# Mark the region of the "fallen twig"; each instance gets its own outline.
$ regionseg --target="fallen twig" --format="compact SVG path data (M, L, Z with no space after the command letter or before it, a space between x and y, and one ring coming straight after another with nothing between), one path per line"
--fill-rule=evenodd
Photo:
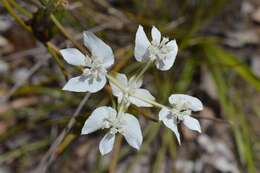
M84 105L88 99L90 97L91 93L87 93L80 103L76 110L72 116L68 124L67 125L54 141L49 149L45 155L44 155L36 169L31 172L34 173L45 173L50 165L57 157L56 152L58 147L68 133L76 122L76 117L78 116Z

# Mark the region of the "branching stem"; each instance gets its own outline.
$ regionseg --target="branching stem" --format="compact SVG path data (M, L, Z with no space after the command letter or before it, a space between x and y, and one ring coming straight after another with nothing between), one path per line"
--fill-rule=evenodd
M131 96L141 100L145 102L161 109L163 108L170 109L170 108L164 105L159 103L154 100L150 100L140 96L130 93L128 94L131 95ZM123 86L121 86L121 84L112 76L108 74L107 75L107 76L111 83L112 83L118 87L118 88L124 92L125 92L125 90ZM193 117L203 119L211 120L213 121L225 123L231 124L233 124L228 121L216 118L203 117L199 116L192 115Z

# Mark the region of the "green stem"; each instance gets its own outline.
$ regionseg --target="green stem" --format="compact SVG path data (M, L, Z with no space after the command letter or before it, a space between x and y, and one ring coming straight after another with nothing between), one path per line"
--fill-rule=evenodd
M109 168L109 173L115 173L116 171L117 163L119 159L120 151L121 146L123 137L122 135L118 135L118 137L116 141L115 148L114 153L113 151L112 161Z
M149 60L139 74L137 75L135 80L137 81L140 80L143 75L147 70L149 68L153 61L151 60Z
M168 107L157 102L156 101L147 99L143 97L139 96L132 94L134 95L130 95L132 96L143 101L152 105L159 108L165 108L170 109Z
M129 95L145 102L161 109L163 108L170 109L172 109L168 107L155 101L156 100L150 100L145 98L141 96L136 95L131 93L128 93ZM122 86L121 85L114 77L108 74L106 75L110 82L111 82L119 88L122 92L126 92L124 87ZM202 119L206 119L219 122L223 122L226 123L231 124L231 122L216 118L210 118L198 116L193 116L193 117Z
M134 97L143 101L159 108L167 108L167 107L155 101L144 98L133 94L129 93L132 97ZM107 73L107 77L110 81L111 82L117 86L118 88L124 92L126 92L124 87L122 86L121 85L114 77L108 74Z
M124 101L124 97L119 104L118 102L118 113L119 117L121 114L119 113L126 112L128 108L128 106L127 102Z
M82 46L72 37L70 35L67 31L57 19L52 13L50 16L50 17L53 22L62 33L62 34L70 40L80 51L85 53L86 51L86 49Z
M8 11L10 15L14 17L14 18L17 22L18 23L24 28L28 31L31 32L32 30L30 26L26 25L22 19L16 14L11 6L7 0L1 0L3 7L5 7L7 11Z
M24 8L18 3L14 0L9 0L10 4L11 4L22 14L29 18L32 18L33 17L32 13L31 13L27 10Z
M69 76L68 72L66 70L63 63L61 61L58 55L59 54L59 50L50 42L47 42L47 45L46 43L48 50L52 56L55 60L63 75L66 80L68 80Z

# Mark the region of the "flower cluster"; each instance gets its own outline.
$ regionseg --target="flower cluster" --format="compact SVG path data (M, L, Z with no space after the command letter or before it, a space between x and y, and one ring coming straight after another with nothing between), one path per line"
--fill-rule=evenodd
M101 129L107 129L107 132L100 142L99 149L102 155L109 153L113 149L116 133L122 134L129 145L136 149L139 149L143 140L141 129L138 119L133 115L127 113L128 107L132 104L139 107L156 107L160 108L159 115L159 121L163 122L165 126L172 130L175 134L180 144L180 136L177 125L182 122L189 129L201 132L200 124L196 119L191 116L192 111L201 111L203 106L200 100L194 97L182 94L172 94L169 98L169 102L171 106L166 106L158 103L153 95L147 90L142 88L142 79L143 75L150 65L154 64L157 69L164 71L169 70L173 65L177 54L178 48L175 40L170 40L166 37L162 37L160 32L157 28L153 26L151 32L152 41L149 41L142 26L139 26L136 33L134 55L136 60L140 62L144 62L145 66L141 68L140 72L127 79L127 75L119 73L112 75L109 73L109 69L114 63L114 57L112 49L105 43L91 32L84 32L84 44L90 51L92 55L85 55L77 49L73 48L62 49L60 52L67 63L84 68L81 75L70 79L63 88L63 90L77 92L89 92L94 93L100 91L106 84L109 79L109 84L112 89L112 93L117 99L118 104L117 109L107 106L98 107L94 110L86 121L82 129L81 134L86 135Z

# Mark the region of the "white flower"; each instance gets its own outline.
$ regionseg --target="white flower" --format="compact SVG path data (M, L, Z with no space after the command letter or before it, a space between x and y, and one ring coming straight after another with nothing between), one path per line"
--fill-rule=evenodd
M95 131L100 129L104 129L108 128L109 130L100 142L99 147L99 149L102 155L109 153L112 150L115 139L115 135L117 132L123 135L129 145L138 150L140 148L143 139L141 129L138 121L133 115L126 113L122 113L124 112L117 113L115 109L114 109L110 107L104 106L98 108L94 110L90 116L86 121L82 129L81 133L82 135L89 134Z
M107 69L114 64L114 56L111 48L101 40L92 33L87 31L84 34L84 45L90 50L91 54L91 58L87 55L82 54L78 49L72 48L62 49L60 52L67 63L72 64L70 65L80 66L84 67L84 71L80 76L72 78L67 82L63 88L63 90L78 92L96 92L100 90L105 86L106 82L106 77Z
M188 95L180 94L174 94L169 97L169 101L172 106L172 108L162 108L160 112L159 113L159 120L164 122L165 126L166 126L172 130L175 134L179 143L180 143L180 135L177 128L177 123L181 121L183 121L184 125L188 128L196 131L201 132L199 121L192 117L191 116L192 111L200 111L204 108L200 100L194 97Z
M178 48L178 47L175 40L168 41L170 40L164 36L161 40L161 34L159 30L155 27L153 25L151 33L152 37L152 41L150 42L147 38L142 26L140 24L136 33L135 44L135 57L137 61L141 61L150 60L155 61L155 64L158 69L163 71L168 70L171 68L175 60L177 54Z
M118 97L118 102L121 103L122 101L127 104L129 104L131 103L139 107L152 107L152 105L140 99L141 98L148 100L155 100L155 99L148 90L140 88L142 84L142 81L140 80L136 81L135 77L130 78L129 82L125 74L120 74L119 72L116 76L116 79L119 84L120 84L121 88L120 88L116 85L114 83L110 82L112 88L112 92L114 96Z

